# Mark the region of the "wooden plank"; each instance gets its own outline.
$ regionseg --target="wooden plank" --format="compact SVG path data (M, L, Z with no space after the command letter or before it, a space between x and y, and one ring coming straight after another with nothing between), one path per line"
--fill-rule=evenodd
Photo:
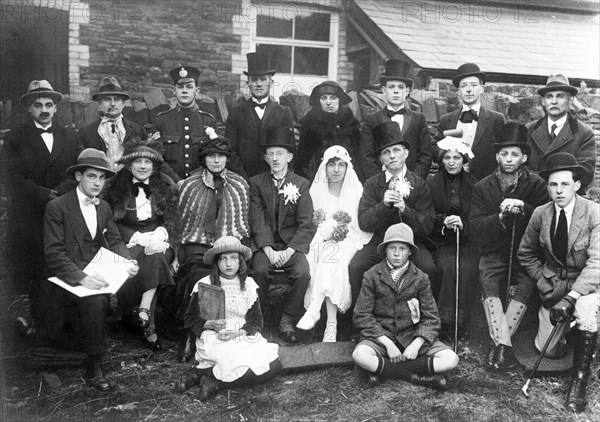
M338 366L349 366L353 364L352 355L355 346L355 342L346 342L322 343L316 343L303 345L279 347L279 355L282 365L283 371L305 371L323 367Z

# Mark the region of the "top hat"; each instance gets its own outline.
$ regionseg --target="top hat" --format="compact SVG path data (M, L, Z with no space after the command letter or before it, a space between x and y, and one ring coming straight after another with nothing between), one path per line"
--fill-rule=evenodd
M538 172L540 176L547 181L550 175L556 172L569 170L573 172L575 179L579 179L588 172L584 167L579 164L576 158L572 154L564 152L559 152L549 156L545 161L543 169Z
M385 252L385 248L388 243L395 242L402 242L408 244L411 248L413 254L418 251L418 247L414 243L414 237L413 230L405 223L399 223L391 226L386 230L383 241L377 246L377 252L382 256Z
M24 104L28 104L34 100L38 98L50 98L56 103L60 102L64 96L60 92L54 91L52 87L48 81L44 80L33 80L28 87L27 93L20 97L20 103Z
M341 107L351 102L352 102L352 98L345 93L339 84L334 81L325 81L315 87L312 91L309 100L309 105L314 106L312 107L319 105L319 101L321 96L327 94L335 95L339 100L339 106Z
M477 64L473 63L465 63L458 68L456 75L452 79L453 84L457 89L460 85L460 81L465 78L471 76L475 76L481 79L483 85L486 81L486 73L482 72Z
M385 71L380 77L380 83L383 87L390 80L394 80L401 81L405 83L407 87L412 88L413 84L413 80L409 76L411 68L411 64L405 60L399 59L390 59L385 62Z
M248 71L243 71L244 75L249 76L274 75L276 72L276 70L268 69L268 58L265 54L261 54L256 52L247 53Z
M231 153L230 145L225 139L215 138L216 139L211 139L204 143L201 148L199 152L199 158L203 158L202 157L212 153L217 153L225 155L229 157Z
M265 142L260 145L263 150L265 150L270 147L282 147L288 149L289 152L294 153L295 151L295 137L293 128L287 126L277 125L272 126L268 126L266 129L266 135Z
M213 247L206 252L203 257L203 262L208 265L212 265L216 257L222 253L235 252L241 253L245 261L249 260L252 254L250 248L240 243L240 240L233 236L223 236L215 241Z
M85 148L79 155L76 164L67 168L66 173L69 175L73 175L75 171L81 169L89 167L105 171L108 176L114 176L115 174L109 167L106 155L103 151L98 150L94 148Z
M193 82L197 82L200 75L200 70L194 67L190 66L179 66L171 70L169 74L173 81L174 86L179 83Z
M138 137L134 137L123 144L124 151L122 156L117 163L129 166L136 158L147 158L151 160L156 168L160 166L164 163L163 155L164 151L163 143L158 140L143 140Z
M397 144L402 144L406 149L410 149L410 145L409 141L403 139L400 127L398 123L393 121L386 121L374 127L372 131L376 146L376 152L378 153L385 148Z
M96 93L92 95L92 101L98 101L101 96L119 96L125 101L129 99L129 95L123 91L118 81L115 77L104 77L102 80Z
M509 121L498 128L496 135L497 142L494 145L495 151L498 152L503 148L513 146L520 147L524 154L529 154L530 147L527 143L527 134L528 130L526 126L518 122L513 121Z
M568 93L573 96L577 95L578 91L576 87L570 85L568 78L561 74L555 74L557 75L552 75L547 79L546 86L540 88L536 91L540 96L544 96L546 93L554 91L563 91Z

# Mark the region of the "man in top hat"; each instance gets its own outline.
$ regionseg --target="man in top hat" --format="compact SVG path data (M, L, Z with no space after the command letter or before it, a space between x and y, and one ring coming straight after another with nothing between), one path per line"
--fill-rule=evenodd
M428 275L430 283L435 282L435 266L429 251L422 243L432 231L435 218L435 213L429 188L423 179L407 168L406 162L411 153L412 144L403 138L398 124L388 120L373 128L372 132L376 145L375 150L385 169L367 180L359 203L358 218L359 227L366 232L374 232L370 242L355 254L350 263L349 270L353 304L355 303L361 288L364 272L382 260L376 247L383 241L386 230L391 226L402 222L408 225L414 233L415 243L418 247L410 259L421 271ZM437 293L437 286L433 286L434 298Z
M177 105L173 109L157 114L154 124L155 133L152 137L158 137L163 144L165 151L164 155L165 163L161 171L169 176L177 183L190 176L191 172L201 165L199 153L204 144L219 137L215 130L217 126L216 118L211 114L200 110L196 102L196 97L199 93L198 80L200 73L199 69L191 66L180 66L170 70L170 76L173 81L173 92L177 101Z
M541 98L541 102L547 114L529 127L527 142L531 149L529 165L535 172L545 168L545 162L549 155L559 152L567 152L575 156L577 160L586 170L580 181L581 185L579 194L585 193L585 189L593 179L596 160L594 133L590 127L580 122L568 112L574 98L578 92L577 88L570 85L568 79L560 74L549 76L546 85L537 91Z
M289 168L295 149L293 128L285 126L269 126L266 130L266 138L261 147L264 153L264 158L271 170L250 178L250 221L252 248L254 252L252 263L254 279L259 286L260 305L265 306L269 285L272 278L271 271L275 269L284 269L292 283L291 289L284 298L283 315L280 324L280 329L283 339L288 342L297 342L294 326L304 313L304 296L310 280L310 271L306 256L317 228L313 222L313 204L309 192L310 182L292 172Z
M7 229L7 239L2 249L6 251L6 261L9 265L9 276L16 293L29 292L31 316L36 319L36 306L43 266L43 219L45 206L51 200L73 189L76 183L72 178L66 178L66 169L75 163L82 148L78 141L76 132L65 128L53 120L57 107L63 96L58 92L45 80L34 80L29 84L28 91L21 97L20 102L27 107L31 117L23 124L9 132L6 136L1 156L1 166L3 174L3 180L9 199L7 203L9 222ZM24 324L28 325L27 321L23 320Z
M36 336L38 344L67 349L83 350L88 356L84 378L90 385L102 391L108 391L112 388L104 376L101 366L102 357L106 353L104 318L109 302L109 294L97 294L80 298L46 279L55 276L71 286L81 286L93 290L99 290L108 286L107 281L100 275L88 275L83 271L99 250L104 247L121 256L129 266L128 271L131 277L138 272L137 262L129 260L130 255L117 229L109 204L98 198L107 177L114 175L109 166L104 152L89 147L81 152L75 164L66 171L78 181L77 188L47 204L44 219L44 238L45 278L40 285L40 296L45 299L39 303L40 320Z
M523 165L527 162L529 149L526 143L527 127L517 122L508 122L499 128L499 133L495 135L498 142L494 144L498 166L495 172L476 183L472 194L470 214L470 229L481 249L479 264L480 281L482 288L484 309L493 346L489 354L488 361L489 366L495 369L503 369L508 365L512 346L511 337L516 331L525 311L534 287L515 258L519 243L534 209L549 200L543 179ZM507 284L514 279L519 285L504 314L501 299L506 299L508 288ZM510 271L512 280L507 280Z
M466 145L470 147L474 155L474 159L469 162L469 172L479 180L491 174L497 167L494 145L499 127L505 123L505 118L501 113L482 107L481 98L484 91L484 85L486 81L486 74L480 71L479 66L473 63L465 63L459 67L452 81L457 90L462 103L462 107L441 117L438 126L441 140L443 131L454 129L461 129L463 133L462 140ZM437 153L437 146L433 146L434 150Z
M366 116L361 131L360 143L358 148L362 171L366 179L381 173L382 166L378 156L377 142L374 138L373 129L382 123L392 121L398 125L403 139L408 145L409 154L406 160L406 168L424 180L428 177L432 159L432 150L430 134L424 114L411 110L405 102L413 86L413 80L408 77L411 65L406 61L398 59L386 60L385 67L385 72L380 78L380 82L386 103L386 107L376 112Z
M248 70L243 72L248 78L247 82L251 95L251 99L245 100L231 111L226 123L226 137L230 140L232 152L238 156L245 172L249 178L269 170L262 155L261 146L265 143L266 135L266 129L271 126L281 125L293 128L292 114L289 108L280 105L271 99L270 92L273 82L273 77L277 70L269 69L267 57L254 52L247 54Z
M97 92L91 98L98 103L99 119L79 129L79 138L84 148L93 148L105 152L111 170L116 172L122 168L122 164L118 163L123 153L123 143L135 137L145 139L149 136L146 131L141 125L124 118L122 112L129 95L124 92L116 78L112 77L103 77Z
M535 343L537 349L541 350L548 339L553 325L560 324L545 354L548 358L558 358L565 352L564 335L570 330L571 320L575 318L575 326L573 330L574 356L572 375L565 405L568 411L582 412L587 406L586 390L590 375L590 368L598 338L598 323L597 316L600 304L600 205L577 195L582 180L588 171L570 153L560 152L548 157L540 174L547 182L547 188L552 201L535 209L522 239L518 253L521 265L537 286L542 302L538 315L540 321Z

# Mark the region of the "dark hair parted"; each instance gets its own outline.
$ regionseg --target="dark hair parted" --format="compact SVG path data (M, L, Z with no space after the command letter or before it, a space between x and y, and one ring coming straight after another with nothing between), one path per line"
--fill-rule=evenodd
M240 281L241 290L245 291L245 281L248 275L248 267L243 255L238 252L239 267L237 275ZM218 254L220 255L215 256L210 277L211 285L221 287L220 278L220 272L218 266L218 262L222 254ZM229 252L223 252L226 253L231 253Z

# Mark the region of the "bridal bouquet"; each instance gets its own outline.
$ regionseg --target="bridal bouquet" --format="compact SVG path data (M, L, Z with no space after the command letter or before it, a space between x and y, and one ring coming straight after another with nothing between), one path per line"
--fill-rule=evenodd
M336 211L330 218L323 209L318 209L314 211L313 222L314 224L318 225L323 239L325 241L331 240L335 242L342 242L347 236L349 232L349 228L348 226L352 219L346 211L340 210Z

